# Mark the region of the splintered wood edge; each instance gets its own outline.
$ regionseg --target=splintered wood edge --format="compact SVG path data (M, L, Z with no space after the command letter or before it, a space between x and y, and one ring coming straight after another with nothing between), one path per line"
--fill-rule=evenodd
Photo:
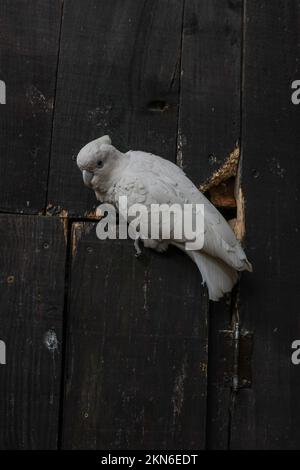
M71 233L71 244L72 256L73 258L76 256L77 248L79 242L82 235L82 233L84 222L75 222L72 224Z
M72 223L71 234L71 245L72 257L74 258L76 255L78 244L81 239L83 235L87 235L94 229L95 225L95 221L90 220L92 221L77 221Z
M229 220L228 222L235 234L237 239L240 241L244 240L245 234L245 201L242 189L243 188L239 187L236 199L237 205L237 217L234 219Z
M211 188L217 186L223 182L231 177L235 177L237 175L238 165L240 154L240 148L236 147L230 154L227 158L223 165L213 174L211 178L210 178L199 187L199 190L203 193L207 191Z
M245 238L245 200L241 185L240 153L240 149L238 145L230 154L223 165L204 183L198 188L202 193L206 192L232 177L236 177L235 186L235 195L237 215L236 218L229 220L228 222L240 242Z
M61 222L63 226L63 231L64 235L65 243L67 246L68 236L68 221L67 217L60 217L59 219Z

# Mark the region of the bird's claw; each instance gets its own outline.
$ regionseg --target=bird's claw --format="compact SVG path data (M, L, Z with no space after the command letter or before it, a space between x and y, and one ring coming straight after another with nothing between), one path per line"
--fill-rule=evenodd
M134 247L136 251L135 256L137 258L139 258L141 256L142 252L139 246L139 242L140 238L139 237L135 239L134 243Z

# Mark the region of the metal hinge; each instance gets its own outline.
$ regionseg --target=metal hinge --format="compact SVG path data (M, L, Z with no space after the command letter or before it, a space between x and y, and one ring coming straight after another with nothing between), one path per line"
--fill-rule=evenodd
M236 391L242 388L249 388L252 384L252 369L251 364L253 345L253 333L241 330L239 324L235 323L232 330L223 330L219 331L220 335L221 344L219 349L222 356L221 361L222 365L224 381L231 386L233 391Z

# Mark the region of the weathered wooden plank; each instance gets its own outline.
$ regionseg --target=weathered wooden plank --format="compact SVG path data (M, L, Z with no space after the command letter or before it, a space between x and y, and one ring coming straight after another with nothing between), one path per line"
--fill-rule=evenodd
M229 363L232 357L232 351L225 347L224 337L223 332L231 328L231 319L232 311L230 298L221 300L218 304L210 303L209 307L208 368L207 409L207 418L206 445L208 449L217 450L224 450L228 448L230 424L230 417L231 395L232 377L229 373Z
M228 2L216 0L190 0L185 3L184 23L182 47L182 74L180 92L180 108L178 138L178 152L177 161L196 184L202 183L218 169L234 148L240 136L240 112L241 62L242 0L236 0ZM226 351L222 350L223 345L220 341L220 331L230 329L230 299L210 304L208 394L207 435L207 447L214 449L226 449L228 445L230 394L230 383L224 379L224 355Z
M1 267L0 296L0 339L6 343L6 365L0 365L0 449L56 449L58 430L58 415L60 388L62 318L64 295L65 238L62 223L59 219L14 215L1 215L0 216L0 263Z
M115 240L101 241L96 238L94 223L75 223L73 227L72 261L69 318L67 336L67 372L64 407L63 448L82 449L203 449L205 442L207 344L207 301L197 269L186 256L174 250L164 256L145 249L141 259L135 259L132 242Z
M85 190L74 159L81 147L89 141L105 134L109 134L114 144L122 150L137 149L149 151L175 161L178 105L178 90L183 0L126 0L112 0L108 2L104 0L65 0L55 116L48 203L50 213L66 210L71 215L82 216L92 211L95 204L94 194Z
M45 206L50 148L55 82L61 14L61 0L54 0L50 2L46 0L14 1L2 0L0 7L1 41L0 56L0 79L6 83L6 104L1 106L0 118L1 122L1 131L0 150L1 154L0 171L1 190L0 195L0 211L39 213Z
M263 0L259 2L246 1L245 34L245 83L243 113L243 185L246 201L247 250L254 267L254 274L243 278L241 296L241 321L244 329L254 331L253 372L253 389L239 391L236 400L235 411L233 415L231 447L246 449L298 449L300 440L300 368L291 363L291 342L300 337L299 309L300 296L299 285L299 258L300 254L299 237L300 218L298 205L299 193L299 115L300 109L291 102L291 83L300 75L300 2L277 0L270 2Z
M183 40L181 97L178 145L178 163L183 166L190 177L200 183L207 179L221 164L235 147L240 135L240 73L242 0L234 0L221 2L217 0L188 0L185 5Z

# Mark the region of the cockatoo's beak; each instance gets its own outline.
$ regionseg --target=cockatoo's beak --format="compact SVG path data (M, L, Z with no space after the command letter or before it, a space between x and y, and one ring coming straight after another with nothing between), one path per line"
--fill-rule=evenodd
M94 175L90 172L86 170L83 170L82 174L84 183L85 185L90 187L91 185L91 181Z

